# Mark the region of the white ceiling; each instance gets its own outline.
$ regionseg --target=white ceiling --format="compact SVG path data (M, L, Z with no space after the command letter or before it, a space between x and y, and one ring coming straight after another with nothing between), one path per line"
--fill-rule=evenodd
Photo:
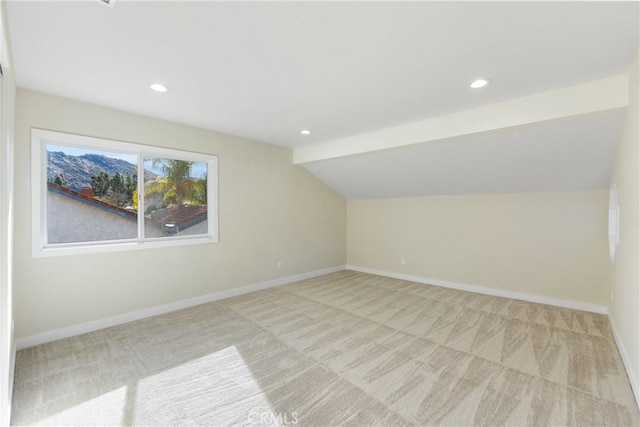
M17 86L298 149L384 129L625 73L638 50L639 2L199 2L118 0L112 9L95 0L67 2L7 1ZM347 197L392 197L607 187L620 126L621 110L542 123L310 163L304 166ZM477 77L490 77L494 83L479 91L467 87ZM148 85L160 81L173 89L165 95L151 92ZM311 129L312 135L301 136L300 129Z
M615 152L619 138L624 109L608 111L543 122L534 125L510 128L370 153L344 157L306 164L307 169L347 198L380 198L541 191L605 188L609 186Z

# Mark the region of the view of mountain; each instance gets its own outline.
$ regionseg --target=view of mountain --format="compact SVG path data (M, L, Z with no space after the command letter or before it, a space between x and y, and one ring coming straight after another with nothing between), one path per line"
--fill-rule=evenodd
M52 177L59 173L63 174L68 184L68 188L78 191L82 188L90 184L92 175L96 175L101 172L105 172L109 175L113 175L117 172L123 175L128 174L132 176L136 170L136 166L124 160L118 159L96 154L86 154L79 156L69 155L62 152L54 152L48 151L47 176ZM145 170L145 179L152 179L157 175L150 171Z

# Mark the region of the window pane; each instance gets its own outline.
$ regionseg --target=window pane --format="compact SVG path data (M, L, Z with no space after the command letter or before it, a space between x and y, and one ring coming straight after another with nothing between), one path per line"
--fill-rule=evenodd
M207 184L207 163L158 157L144 157L144 164L145 171L144 184L145 237L183 236L188 235L203 235L208 233Z
M133 239L137 238L137 204L134 200L134 195L137 185L137 155L47 144L47 240L49 244Z

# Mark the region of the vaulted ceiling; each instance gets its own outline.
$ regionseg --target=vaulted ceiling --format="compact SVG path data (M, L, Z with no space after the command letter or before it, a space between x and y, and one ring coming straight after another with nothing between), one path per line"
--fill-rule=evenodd
M96 0L76 2L7 2L17 82L18 86L293 148L295 160L347 197L390 197L593 188L607 187L626 99L625 75L639 48L638 2L142 2L119 0L110 8ZM493 80L485 89L471 89L468 85L479 76ZM162 95L148 90L155 81L172 88ZM310 135L300 135L302 129L312 130Z

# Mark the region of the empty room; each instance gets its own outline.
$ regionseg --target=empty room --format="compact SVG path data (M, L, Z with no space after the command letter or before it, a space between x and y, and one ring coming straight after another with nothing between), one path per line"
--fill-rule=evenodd
M640 2L388 2L55 0L37 1L0 0L0 425L285 426L640 426Z

